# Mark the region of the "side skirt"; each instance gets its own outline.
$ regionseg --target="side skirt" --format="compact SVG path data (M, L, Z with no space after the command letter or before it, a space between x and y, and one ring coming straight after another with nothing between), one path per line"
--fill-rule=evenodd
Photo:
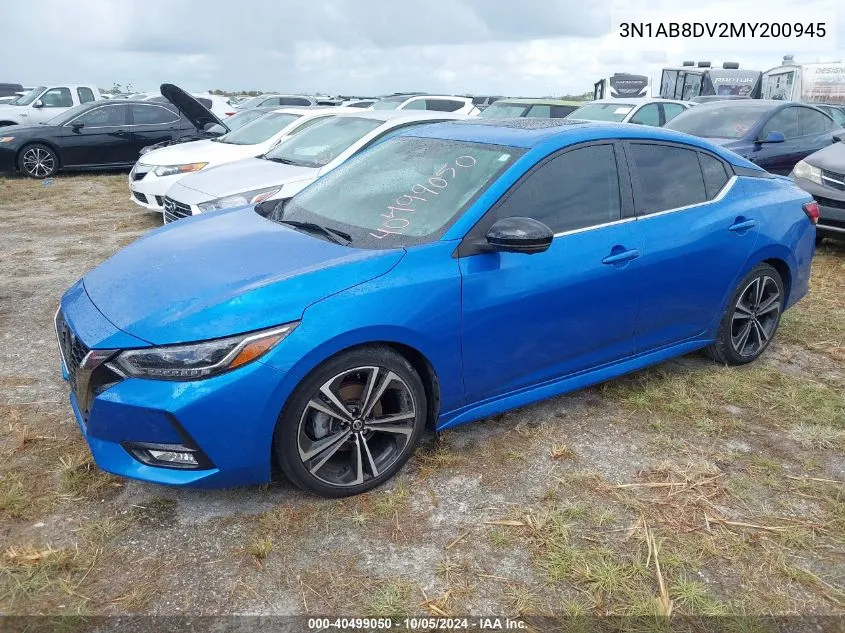
M525 406L555 396L589 386L701 349L711 343L712 339L695 339L608 365L558 379L482 401L448 412L441 414L436 429L440 431L519 407Z

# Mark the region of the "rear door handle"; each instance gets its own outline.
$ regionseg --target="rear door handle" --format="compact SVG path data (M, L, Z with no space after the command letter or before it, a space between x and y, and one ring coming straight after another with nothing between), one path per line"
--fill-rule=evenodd
M626 262L635 259L639 257L639 253L636 249L631 249L620 252L614 253L606 257L602 261L603 264L614 264Z
M127 131L123 130L119 130L115 132L115 135L118 136L123 137L128 136L129 133Z
M729 227L729 230L735 232L743 232L748 230L756 226L756 220L751 219L747 220L744 220L738 217L736 222Z

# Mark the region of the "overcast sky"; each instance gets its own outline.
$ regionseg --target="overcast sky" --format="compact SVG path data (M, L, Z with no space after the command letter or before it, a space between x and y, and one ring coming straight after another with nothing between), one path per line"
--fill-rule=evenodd
M368 94L416 90L432 92L536 96L586 92L598 78L617 72L644 73L659 81L660 68L686 59L740 62L741 67L765 70L779 64L781 55L754 53L710 53L697 49L694 41L676 42L662 50L635 53L610 34L611 8L642 7L643 2L600 0L29 0L4 3L0 41L0 80L32 85L56 82L92 82L105 89L116 82L142 90L156 90L161 82L172 82L194 92L211 89ZM712 19L729 20L738 5L759 7L761 21L778 5L796 7L795 1L701 0L696 4L712 10ZM837 54L799 54L806 61L828 61L845 58L845 18L839 9ZM836 0L809 0L799 3L808 20L830 14ZM650 6L660 6L664 0L652 0ZM679 7L675 0L662 6Z

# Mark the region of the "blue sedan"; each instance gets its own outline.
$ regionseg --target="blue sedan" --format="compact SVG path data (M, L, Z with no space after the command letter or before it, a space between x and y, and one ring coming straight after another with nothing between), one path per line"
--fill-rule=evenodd
M747 99L718 102L700 105L681 114L666 124L666 128L705 138L737 153L770 172L775 174L788 175L799 161L811 154L835 142L833 136L843 131L829 114L812 105L772 100Z
M218 211L164 226L123 249L71 287L61 300L56 327L72 408L97 463L111 473L158 483L188 486L227 486L266 482L278 471L304 489L329 497L361 493L387 480L405 464L426 425L445 429L605 380L702 348L720 363L738 365L757 359L774 337L782 313L807 293L818 209L810 196L785 178L774 176L723 148L694 137L650 127L562 120L525 119L440 124L414 129L377 144L287 201Z

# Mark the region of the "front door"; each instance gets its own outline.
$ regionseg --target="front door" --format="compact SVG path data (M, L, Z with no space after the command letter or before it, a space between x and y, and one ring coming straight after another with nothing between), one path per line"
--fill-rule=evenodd
M62 146L62 162L64 166L84 166L111 165L124 162L123 157L131 143L131 139L127 117L128 108L126 104L104 104L92 109L70 121L64 126Z
M621 180L616 160L619 150L609 142L568 149L549 158L519 181L471 231L468 240L482 234L498 219L522 216L545 222L556 234L548 251L531 255L512 253L480 253L460 258L462 289L462 339L465 393L469 402L482 400L612 362L631 355L637 305L642 281L638 259L640 246L636 219L627 217L631 202L627 174Z

